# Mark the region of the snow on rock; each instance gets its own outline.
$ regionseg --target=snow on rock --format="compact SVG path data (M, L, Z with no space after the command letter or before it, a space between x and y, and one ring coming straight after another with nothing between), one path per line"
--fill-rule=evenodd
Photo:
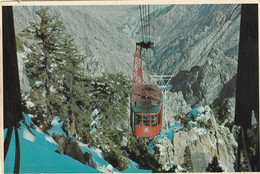
M34 103L30 101L26 101L26 104L27 108L31 108L35 106L35 104Z
M27 129L24 129L23 132L23 138L24 138L32 142L36 141L35 140L35 136Z
M58 146L58 145L54 139L52 137L48 136L44 136L45 140L57 146Z
M160 142L165 138L163 137L167 137L171 142L173 139L173 135L179 131L181 131L179 130L183 127L179 124L175 124L173 125L167 130L168 129L163 129L161 132L156 138L158 141L159 142Z
M72 137L68 137L63 134L65 134L62 128L63 123L60 118L57 115L53 120L51 124L52 124L52 128L50 130L46 131L51 134L57 144L57 146L59 150L62 154L65 154L79 161L84 164L86 164L91 167L94 168L99 171L106 173L109 173L120 172L105 160L101 150L97 148L92 147L88 147L88 145L82 143L74 140ZM128 169L123 172L127 173L131 172L140 173L151 173L151 171L149 170L143 170L138 168L138 165L131 165L132 162L130 160L130 165Z
M65 137L64 132L61 127L63 123L59 117L55 117L51 123L53 127L48 131L52 136L57 137L57 136L62 137L66 144L65 148L61 150L61 142L55 140L50 136L41 131L38 127L34 125L30 117L24 114L25 119L24 123L20 122L21 126L18 130L20 140L21 154L21 163L20 172L23 173L97 173L101 172L106 173L118 173L120 172L105 160L101 150L96 148L89 148L88 145L84 144L80 142L77 142L70 137ZM12 173L14 165L15 157L15 140L14 133L12 139L9 149L5 162L5 173ZM152 173L152 170L144 170L139 168L138 164L133 161L129 160L129 168L122 172L125 173ZM74 160L75 156L72 155L78 154L79 149L81 154L84 159L80 159ZM4 131L4 136L6 136L7 130L6 128ZM72 153L67 152L69 148ZM56 153L58 152L64 152L64 154ZM69 155L64 155L67 153Z
M64 132L62 128L63 122L58 116L55 116L51 123L52 127L52 128L47 131L52 137L54 133L55 134L59 134L64 136L67 137L66 133Z

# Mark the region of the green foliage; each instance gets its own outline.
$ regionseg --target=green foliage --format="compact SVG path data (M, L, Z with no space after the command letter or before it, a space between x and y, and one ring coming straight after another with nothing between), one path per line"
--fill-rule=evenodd
M193 172L193 165L191 157L191 152L189 146L186 146L184 153L184 164L183 162L182 167L186 169L188 173L189 172Z
M103 150L104 159L107 161L114 167L121 171L125 170L129 167L129 163L127 159L123 156L122 152L118 147L117 149L117 145L108 138L103 136L102 139L105 141L102 141L103 145L101 147L102 152Z
M100 130L97 130L103 132L105 136L109 137L117 144L121 144L123 135L128 129L124 126L124 122L121 120L127 120L128 113L127 108L130 87L130 83L122 73L118 73L114 74L104 73L103 76L98 78L94 80L93 87L91 93L93 96L93 101L91 101L93 108L98 108L98 109L102 115L100 118Z
M214 156L211 163L209 163L207 169L206 167L206 172L223 172L223 170L219 165L219 164L218 160L216 156Z
M157 160L156 160L154 155L151 151L150 147L148 146L149 140L144 138L131 136L130 139L129 147L127 149L128 155L129 153L129 158L136 162L141 166L138 167L145 169L151 169L155 172L158 172L160 169L160 165Z
M65 54L63 45L64 41L66 35L64 31L65 27L64 27L62 22L58 21L56 16L52 16L48 14L48 8L43 8L35 13L41 18L39 23L34 22L30 22L30 26L23 30L20 36L24 37L30 40L32 44L30 46L31 52L27 56L27 60L25 66L27 71L30 75L29 80L32 85L37 87L37 91L43 95L45 99L43 101L46 106L45 111L49 122L52 118L51 101L51 88L55 82L54 73L58 66L59 65L55 64L62 54ZM38 84L35 82L41 82Z
M45 106L44 106L42 101L44 100L43 96L41 94L34 90L31 90L29 96L29 100L35 105L32 107L30 107L23 110L27 113L29 113L35 116L32 120L36 125L40 127L41 125L44 121L44 117L46 112L45 111Z
M89 114L86 108L89 107L87 102L89 98L89 92L91 89L91 85L84 84L90 81L90 79L86 78L83 73L82 62L86 57L79 54L74 42L72 36L65 33L65 28L62 22L57 20L57 16L52 16L48 14L48 8L43 8L35 13L40 17L40 23L31 22L29 27L22 31L21 36L31 40L31 44L29 46L31 51L27 56L26 65L25 63L26 69L29 74L29 80L34 90L38 93L37 96L43 95L41 101L44 107L43 114L48 115L50 121L52 116L59 115L64 120L66 125L69 126L76 117L87 117ZM83 120L89 123L91 119L77 118L76 125L83 128L82 121ZM80 131L82 136L83 136L82 130Z

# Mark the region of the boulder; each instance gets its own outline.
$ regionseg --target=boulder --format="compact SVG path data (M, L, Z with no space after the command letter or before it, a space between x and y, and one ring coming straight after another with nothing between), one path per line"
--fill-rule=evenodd
M58 148L61 154L64 154L67 144L67 137L63 136L65 135L57 134L53 134L53 136L52 136L54 140L55 140L58 145Z
M65 150L64 153L65 154L79 161L84 164L86 164L85 154L81 151L80 147L79 147L77 142L71 138L69 138L67 142L67 145Z

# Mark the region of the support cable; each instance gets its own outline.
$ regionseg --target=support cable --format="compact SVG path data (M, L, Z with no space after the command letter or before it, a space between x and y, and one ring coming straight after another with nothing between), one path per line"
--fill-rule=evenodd
M141 26L142 38L144 41L144 36L143 25L143 21L142 10L142 6L141 5L139 6L140 12L140 16L141 20L140 18L141 22Z
M148 16L149 26L148 30L149 28L149 42L150 40L150 15L149 4L148 7Z

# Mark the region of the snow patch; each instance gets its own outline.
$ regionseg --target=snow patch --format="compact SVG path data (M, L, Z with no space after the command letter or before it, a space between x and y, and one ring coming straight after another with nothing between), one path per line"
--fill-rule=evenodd
M45 140L55 145L55 146L59 146L58 145L52 137L48 136L44 136Z
M66 155L62 155L55 152L57 148L54 144L47 140L51 140L51 137L46 134L44 135L38 132L33 129L29 129L33 132L31 134L27 127L27 126L20 122L22 126L18 128L18 132L20 139L20 148L21 152L20 165L20 173L99 173L100 171L83 164L77 161ZM4 173L13 173L15 158L15 135L13 134L5 161L4 166ZM4 129L4 136L6 136L7 129ZM32 136L33 133L36 136Z
M30 101L26 101L26 106L27 108L31 108L35 106L35 104L34 103Z
M29 141L34 142L36 138L34 137L36 136L32 135L32 133L27 129L23 129L23 138L28 140Z
M54 135L52 134L57 134L64 135L66 138L67 136L65 132L64 132L62 128L63 122L60 118L59 116L55 116L51 123L52 127L52 128L47 131L52 137Z

